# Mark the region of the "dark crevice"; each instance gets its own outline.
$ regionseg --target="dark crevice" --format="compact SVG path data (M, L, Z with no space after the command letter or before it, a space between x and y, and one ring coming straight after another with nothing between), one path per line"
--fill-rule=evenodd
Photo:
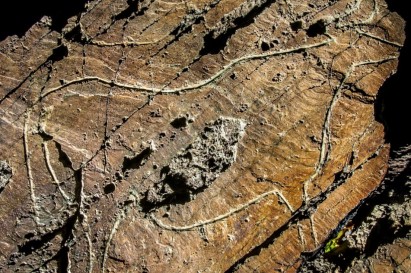
M259 245L250 250L249 252L233 264L229 269L224 272L228 273L232 273L236 271L236 269L246 262L250 258L254 256L258 256L263 249L267 248L274 243L277 238L281 236L282 233L301 220L308 219L309 217L326 198L349 178L352 176L353 172L341 171L335 174L334 181L327 189L311 199L306 203L296 210L286 223L276 230L263 242Z
M175 118L170 124L174 127L174 128L179 129L186 127L187 127L188 123L189 122L187 117L183 116Z
M297 218L300 218L304 215L300 214L295 214L283 225L279 228L269 237L261 244L250 251L244 256L232 265L229 269L224 272L227 273L232 273L236 272L239 267L246 262L247 259L253 256L255 256L259 255L261 251L265 248L268 248L276 238L277 238L290 227L293 223L297 222Z
M80 25L78 24L69 31L65 33L62 34L64 34L64 38L68 41L80 43L85 43L87 42L85 38L82 33Z
M218 5L221 0L216 0L209 4L205 6L202 10L196 11L192 11L187 14L175 29L170 32L170 35L174 36L172 40L169 41L154 54L151 57L158 55L161 51L165 50L172 44L178 41L184 35L192 32L194 26L204 22L204 16L213 8ZM200 59L197 56L196 60Z
M303 262L298 270L303 273L302 269L310 267L309 263L324 255L327 260L336 266L340 268L341 272L345 272L352 263L354 259L359 257L366 258L373 256L381 245L393 243L395 239L405 237L410 231L410 227L406 226L395 228L391 219L389 219L390 211L393 204L398 204L404 202L406 197L411 198L411 184L408 182L411 176L411 166L408 155L408 163L406 156L410 153L410 149L406 149L405 153L397 152L392 155L391 162L397 162L392 165L396 166L398 161L406 160L403 162L405 169L398 172L397 167L390 168L384 180L376 190L363 200L343 219L334 231L330 234L321 247L312 252L305 253L303 256ZM324 249L325 243L336 237L339 231L343 229L348 223L355 228L373 217L372 215L373 209L378 205L383 206L385 210L384 215L380 218L376 219L376 223L371 230L367 237L364 251L360 252L358 249L344 248L335 253L324 253Z
M46 132L42 130L40 130L39 129L38 134L42 139L45 142L49 141L53 139L53 136L50 135Z
M5 100L11 96L28 80L43 66L48 62L46 61L41 64L35 69L30 72L18 85L7 92L0 100L0 104L2 104Z
M13 254L9 261L11 261L18 257L22 255L27 256L47 245L50 242L58 235L62 234L64 238L64 236L71 228L73 224L71 223L77 218L75 214L67 219L66 223L62 226L57 228L49 233L43 234L23 243L23 244L18 246L18 252ZM26 234L26 238L32 238L34 237L32 233Z
M397 72L385 81L378 93L375 105L375 116L376 120L384 124L385 132L385 141L391 145L390 158L391 166L383 181L377 189L367 198L348 214L326 241L331 240L349 221L354 227L358 226L369 217L373 209L378 205L390 208L394 204L402 203L406 198L410 198L411 187L407 182L411 176L411 168L409 159L410 149L405 147L411 144L411 133L404 122L407 118L411 116L411 108L409 107L410 97L410 93L406 87L409 85L409 72L411 68L410 39L411 32L409 23L405 26L406 38L404 46L401 50ZM327 257L329 261L338 266L343 271L347 269L353 260L361 255L366 258L374 255L381 245L391 243L396 239L405 237L410 230L409 227L402 227L394 233L392 223L387 215L378 220L368 237L365 249L362 254L357 252L353 256L351 248L339 254L338 257L331 255ZM411 21L411 15L407 10L407 4L403 1L399 1L387 0L389 10L399 13L407 22ZM310 262L320 257L325 253L322 247L306 256L300 270ZM405 161L401 163L405 169L398 171L398 161Z
M117 21L122 20L126 20L124 27L126 25L129 20L131 20L136 17L144 15L150 6L154 1L154 0L149 1L151 2L146 3L142 0L128 0L127 3L128 3L128 7L117 14L113 16L112 16L110 24L99 32L96 36L107 33L107 32Z
M5 187L6 187L10 180L13 175L13 171L11 167L6 161L0 160L0 194L1 194Z
M189 19L191 20L187 20L180 23L170 34L176 37L173 39L177 40L184 34L190 33L192 31L193 25L196 25L202 23L200 22L204 22L204 18L203 14L196 14L191 16L194 17Z
M326 25L324 20L322 18L315 23L309 26L309 27L306 31L306 32L309 37L313 37L327 33L326 32Z
M154 1L155 0L151 0L147 3L142 0L128 0L129 8L125 10L121 13L116 16L115 19L116 20L124 19L133 18L144 15L150 6Z
M28 29L41 19L44 16L50 16L52 20L51 30L61 32L62 29L66 24L69 18L78 14L85 10L85 6L86 0L62 0L58 1L48 0L37 1L23 0L16 0L12 1L8 1L6 6L5 3L0 10L0 25L8 27L2 27L0 33L0 41L4 40L7 36L16 35L21 38L26 33Z
M225 29L221 32L220 28L211 31L204 36L204 42L203 47L200 52L200 55L203 56L209 54L217 54L226 46L228 41L234 33L238 30L246 27L253 23L256 17L273 4L276 0L266 0L259 3L254 3L254 7L250 9L248 13L244 15L235 17L237 15L231 15L234 17L230 18L230 14L222 19L221 23Z
M296 32L301 29L302 29L303 25L303 22L299 20L297 21L295 21L291 23L290 24L291 29Z
M67 46L63 44L62 44L57 47L53 49L52 54L47 58L46 62L51 62L52 64L59 61L63 60L64 58L68 56L69 51Z
M191 191L187 188L185 184L186 182L185 178L181 176L175 175L166 174L165 178L162 181L161 185L166 185L173 191L171 192L164 190L164 186L158 192L165 199L161 201L156 203L150 202L147 197L143 198L140 203L143 212L147 213L161 207L168 205L185 204L191 200L191 195L198 193L204 190L203 189L196 191ZM166 166L163 170L167 169Z
M68 50L67 46L62 44L57 47L53 49L52 54L42 63L36 68L29 73L17 86L13 88L4 95L4 97L0 99L0 104L4 102L3 101L11 96L27 81L38 71L44 66L51 67L55 62L60 61L66 57L68 56Z
M123 259L116 257L115 257L111 255L110 255L107 257L117 262L119 262L125 264L126 264L126 261Z
M194 25L199 24L204 21L204 17L201 15L197 17L191 22L183 22L178 25L174 30L170 32L170 36L171 35L175 36L169 41L161 48L158 50L157 54L160 52L167 49L170 45L178 41L182 36L191 32L192 30Z
M180 38L184 35L192 32L193 26L201 23L204 22L204 18L203 13L197 13L199 14L195 14L187 16L183 20L176 28L170 32L170 35L175 36L163 46L154 54L151 57L157 56L159 53L165 50L171 45L180 40Z
M74 177L76 183L75 190L75 197L77 204L79 204L83 201L81 201L82 197L82 192L83 188L82 181L83 177L82 176L82 170L81 168L79 169L74 171L73 177Z
M57 149L59 154L59 158L58 159L62 164L65 168L69 168L74 171L73 164L70 158L67 154L62 148L61 144L56 141L55 142L55 146Z
M31 254L33 252L42 247L52 240L54 238L61 232L61 229L58 229L54 231L43 235L38 238L29 241L19 246L18 247L18 252L26 256Z
M68 265L63 267L61 261L62 255L66 250L67 247L61 247L58 252L50 258L46 260L43 261L41 265L37 268L29 272L34 273L38 273L45 272L45 270L43 268L47 266L50 262L55 261L57 262L57 267L58 265L57 272L58 273L68 273L65 269L66 269Z
M376 253L376 252L381 245L389 244L393 243L395 239L403 237L407 234L410 229L409 227L403 227L397 231L395 230L393 221L384 217L384 218L379 219L377 223L370 232L367 239L366 246L364 251L366 257L369 257Z
M138 11L138 2L140 2L140 0L129 0L127 1L128 7L122 11L118 14L114 16L113 17L113 21L115 21L129 18L130 17L133 15ZM146 7L142 9L140 11L143 15L147 8L147 7Z
M261 44L261 48L263 52L264 50L264 52L269 50L271 48L270 44L265 41L264 40Z
M132 169L137 169L144 165L147 160L152 153L154 151L149 147L147 147L138 154L135 156L131 157L125 156L124 159L122 166L122 172L124 173L129 170Z
M70 249L69 244L70 246L70 241L73 240L73 232L75 228L75 225L78 220L80 215L80 211L78 209L76 213L73 217L72 217L68 219L67 223L64 229L63 238L59 252L58 263L59 272L70 272L69 269L70 263L69 259L70 259L69 255Z

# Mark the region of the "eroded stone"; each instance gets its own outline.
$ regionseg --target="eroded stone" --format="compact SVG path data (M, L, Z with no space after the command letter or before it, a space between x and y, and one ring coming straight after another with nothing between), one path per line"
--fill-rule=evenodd
M182 198L182 200L189 200L193 198L193 194L210 186L217 177L231 166L236 159L238 142L240 141L245 131L246 123L240 119L222 117L207 125L199 135L194 142L173 158L170 164L162 168L162 181L155 185L147 192L146 201L151 204L158 204L173 197Z
M3 190L9 182L10 179L12 175L12 169L9 164L5 161L1 160L0 163L0 192L3 191Z

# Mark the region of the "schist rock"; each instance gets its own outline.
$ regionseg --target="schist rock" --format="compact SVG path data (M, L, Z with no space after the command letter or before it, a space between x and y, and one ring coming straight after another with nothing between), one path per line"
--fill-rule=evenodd
M135 0L90 0L66 10L50 5L44 10L25 10L34 16L22 21L21 10L1 9L2 13L13 14L21 21L1 25L6 31L0 35L0 201L0 272L151 272L295 272L326 260L328 253L342 251L340 238L352 238L351 253L361 253L355 258L345 256L341 260L355 262L379 253L370 238L381 238L378 227L387 227L392 233L389 243L397 265L408 263L400 257L410 257L405 243L409 205L406 201L407 187L389 188L386 178L391 167L407 166L409 150L401 150L401 164L393 159L393 133L405 140L406 115L387 116L389 109L400 114L408 101L400 97L407 83L393 87L387 85L407 63L407 44L404 19L384 0L276 0L197 0L177 1ZM380 205L387 217L374 213L376 225L354 219L360 210L379 191L403 197ZM406 182L402 170L395 181ZM323 268L344 268L341 264ZM370 236L358 237L369 232Z

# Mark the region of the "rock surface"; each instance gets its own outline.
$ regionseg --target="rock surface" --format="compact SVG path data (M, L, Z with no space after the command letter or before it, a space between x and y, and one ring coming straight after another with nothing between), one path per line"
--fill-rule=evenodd
M337 230L341 236L335 236L327 242L326 247L318 250L300 266L299 272L409 272L411 265L411 166L411 146L406 146L393 152L389 161L389 169L383 182L373 194L367 199L367 203L359 208L343 222Z
M376 118L377 95L384 81L396 71L400 51L405 39L404 20L381 0L300 1L236 0L186 1L121 0L117 1L98 0L89 2L63 23L52 16L40 18L23 36L7 36L0 43L0 157L12 170L12 179L7 178L0 193L0 231L0 272L295 272L307 262L306 255L322 248L355 208L383 183L389 164L390 144L385 141L385 128ZM403 238L386 244L388 249L404 245L409 252L409 241ZM351 240L358 249L367 245L355 238ZM371 230L359 223L355 232ZM393 222L396 216L384 210ZM353 260L353 268L361 261Z
M0 161L0 193L6 186L8 184L10 179L12 175L12 170L8 163L5 161Z

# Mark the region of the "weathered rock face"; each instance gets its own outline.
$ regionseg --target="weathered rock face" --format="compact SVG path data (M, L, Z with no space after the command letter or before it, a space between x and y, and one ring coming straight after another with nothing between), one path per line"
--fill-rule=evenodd
M383 182L378 188L367 200L366 204L361 206L341 223L337 233L329 237L333 238L326 243L325 248L314 251L299 268L299 272L409 272L411 263L411 163L411 145L406 145L400 149L392 150L389 162L389 168Z
M147 191L146 200L148 204L155 205L161 203L171 198L183 201L185 199L194 200L193 194L210 186L215 179L223 172L232 165L236 158L238 141L242 137L246 123L237 119L220 118L205 128L194 142L187 147L184 151L171 160L170 165L163 167L162 174L162 180Z
M89 2L78 16L70 18L62 29L56 30L50 18L45 17L31 27L23 37L11 36L0 42L0 158L13 171L0 193L0 228L3 232L0 242L0 271L5 272L59 271L66 272L246 272L296 271L302 261L302 253L313 251L325 243L329 235L348 214L382 182L387 168L389 145L384 140L384 126L374 118L376 97L382 84L396 69L400 50L404 41L404 22L398 14L389 11L383 0L300 1L260 1L224 0L177 2L151 1L98 1Z

